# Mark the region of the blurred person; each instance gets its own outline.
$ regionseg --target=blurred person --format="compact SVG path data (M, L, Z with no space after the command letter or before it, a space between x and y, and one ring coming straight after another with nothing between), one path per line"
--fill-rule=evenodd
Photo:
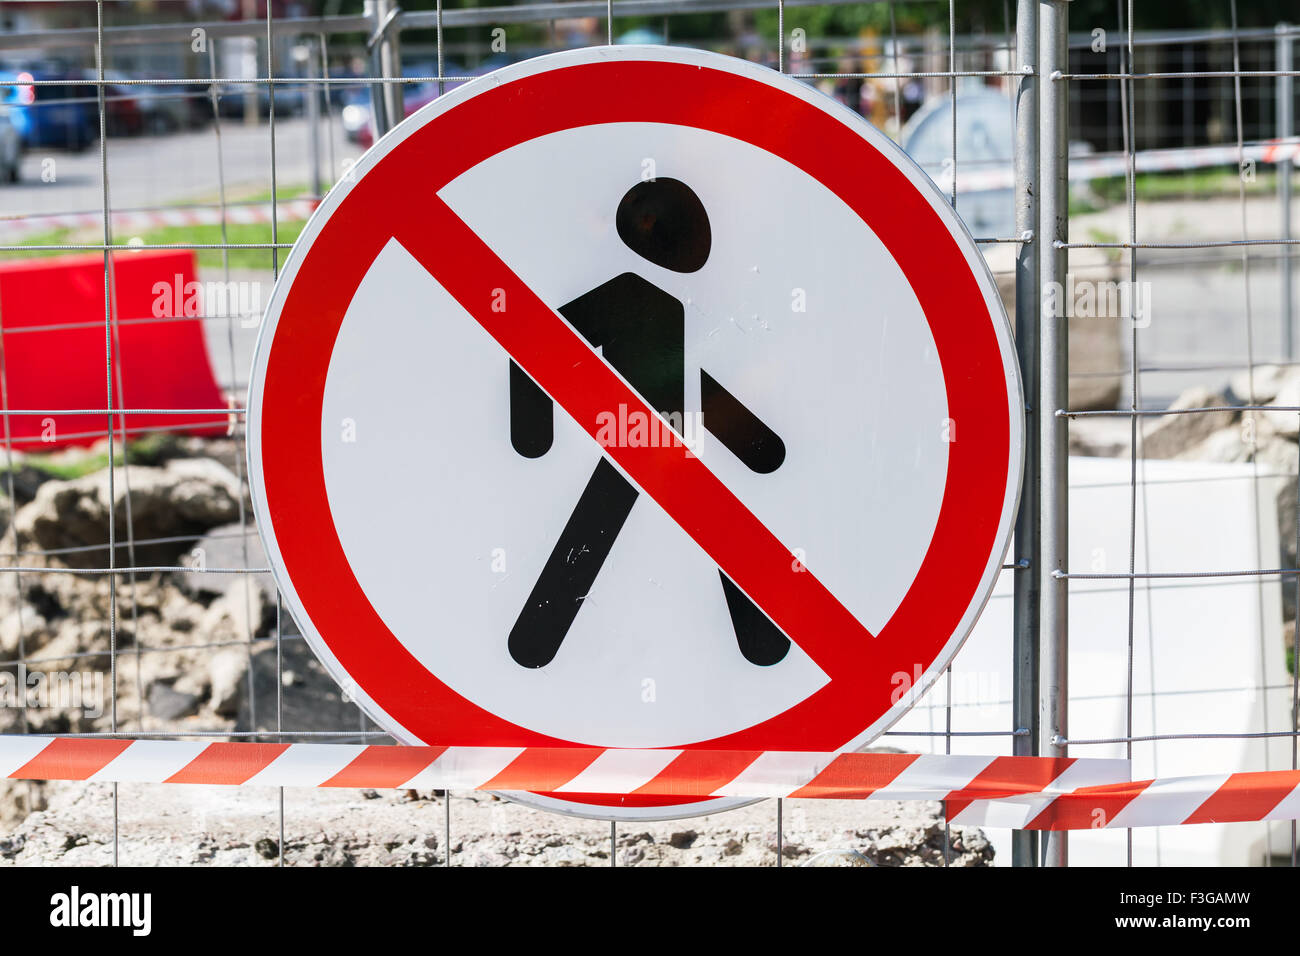
M866 89L863 79L859 76L846 76L836 79L832 94L834 98L860 115L869 116L869 112L863 109L863 100ZM852 54L846 54L836 62L835 72L845 74L859 74L863 72L862 61Z

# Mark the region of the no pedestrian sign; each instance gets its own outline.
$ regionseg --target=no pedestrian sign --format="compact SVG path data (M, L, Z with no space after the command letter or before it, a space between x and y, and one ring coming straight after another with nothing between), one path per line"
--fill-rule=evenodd
M863 747L887 728L950 661L991 591L1010 537L1022 457L1022 405L1010 332L995 286L972 239L936 187L883 135L818 92L770 70L715 54L661 47L603 47L532 59L450 91L387 135L326 198L295 246L269 304L256 354L248 404L250 472L259 527L284 598L318 657L374 720L405 742L443 745L831 751ZM621 818L672 817L722 809L740 801L565 794L522 796L539 806Z

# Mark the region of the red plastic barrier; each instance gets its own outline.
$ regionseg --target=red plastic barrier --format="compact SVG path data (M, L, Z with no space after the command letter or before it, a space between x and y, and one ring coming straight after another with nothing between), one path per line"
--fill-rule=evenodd
M100 253L0 263L0 317L6 389L5 410L101 409L107 407L104 258ZM114 409L221 409L228 404L214 377L202 329L203 294L196 282L196 263L193 251L144 250L112 254L116 328L114 347ZM107 436L108 423L105 415L53 414L8 416L12 447L31 451L94 442ZM115 434L133 436L160 430L189 434L222 434L230 421L226 415L180 413L114 416Z

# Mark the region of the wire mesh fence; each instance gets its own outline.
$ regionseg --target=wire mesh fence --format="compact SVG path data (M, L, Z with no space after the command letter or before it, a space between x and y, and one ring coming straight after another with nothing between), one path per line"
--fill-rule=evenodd
M700 44L762 63L822 89L899 138L968 220L1016 318L1033 442L1017 543L972 646L881 745L940 753L1063 753L1128 757L1151 772L1192 765L1202 772L1297 768L1295 447L1300 401L1286 399L1293 366L1289 161L1256 160L1260 150L1293 144L1290 46L1300 28L1241 26L1232 0L1229 28L1142 31L1142 4L1120 2L1106 22L1064 21L1064 2L818 4L764 0L627 0L410 11L376 0L359 16L266 3L242 20L200 22L187 4L153 4L145 24L134 4L96 0L69 22L6 22L0 36L0 97L33 117L21 191L0 190L0 269L70 252L93 258L99 316L36 324L7 321L0 293L0 400L4 413L7 520L0 667L25 694L5 733L382 742L391 739L327 678L283 607L251 518L244 438L248 374L261 306L309 211L375 139L423 104L499 65L551 50L630 39ZM221 825L248 835L235 853L272 864L344 861L297 834L338 825L338 809L292 791L195 799L192 820L156 820L156 790L112 783L93 860L138 860L141 844L182 828ZM377 811L408 860L435 865L511 861L508 845L532 812L477 796L437 792ZM195 329L215 371L216 403L146 407L135 404L122 367L131 330L167 325ZM777 800L745 817L763 862L780 865L844 817ZM95 337L93 394L44 409L12 406L11 379L56 374L74 334ZM691 845L680 830L584 821L562 830L582 862L641 863L651 842ZM1188 619L1180 604L1212 617L1226 646L1249 642L1248 662L1186 661L1208 678L1166 677ZM130 258L171 250L194 254L197 268L124 308L119 276ZM1237 862L1297 861L1295 825L1223 825ZM1168 862L1192 851L1159 830L1119 845L1076 838L1088 862ZM32 675L69 675L89 695L99 674L105 708L27 707ZM995 834L998 862L1065 862L1065 838ZM873 10L860 34L823 35L827 7ZM31 506L49 481L76 484L79 502L45 516ZM1076 284L1119 289L1109 309L1073 316ZM503 837L496 849L470 852L456 833L458 815ZM23 816L55 799L32 784L12 783L6 796ZM933 864L961 858L971 837L942 825ZM1174 527L1222 513L1199 548ZM691 19L708 12L727 17L723 34L706 40ZM1186 566L1179 558L1218 553L1240 562ZM1210 468L1173 461L1197 445ZM1058 217L1054 232L1040 228L1038 203ZM1067 467L1066 452L1108 463Z

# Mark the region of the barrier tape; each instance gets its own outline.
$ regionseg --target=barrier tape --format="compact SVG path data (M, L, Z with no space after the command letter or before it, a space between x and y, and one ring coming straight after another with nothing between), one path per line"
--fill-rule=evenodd
M1135 155L1135 165L1137 173L1186 170L1217 166L1235 166L1242 162L1274 164L1287 160L1300 160L1300 141L1286 140L1246 146L1239 152L1235 145L1175 148L1139 151ZM1014 170L1010 159L999 163L973 162L965 166L959 161L956 170L959 191L972 192L1013 188L1015 184ZM1127 154L1116 154L1071 156L1067 165L1070 182L1080 182L1103 178L1124 176L1128 168ZM946 191L951 189L953 172L951 164L946 164L942 169L926 167L940 188Z
M114 212L112 216L113 235L121 237L162 227L220 225L223 221L223 213L220 207L203 207ZM64 229L104 229L102 212L61 214L41 214L19 217L0 217L0 234L18 236ZM224 221L229 225L268 224L273 220L271 203L227 206L224 215ZM282 201L276 205L276 221L283 223L307 220L318 205L318 199Z
M1300 771L1287 770L1177 777L1074 788L1063 793L1017 796L1005 799L976 800L964 806L949 806L949 819L954 823L1036 830L1115 829L1155 826L1300 819Z
M870 800L942 800L953 823L1041 830L1058 830L1294 819L1300 817L1300 771L1272 771L1130 781L1128 760L1112 759L920 755L916 754L572 748L463 747L217 742L0 735L0 776L14 779L206 784L210 785L523 791L671 796Z

